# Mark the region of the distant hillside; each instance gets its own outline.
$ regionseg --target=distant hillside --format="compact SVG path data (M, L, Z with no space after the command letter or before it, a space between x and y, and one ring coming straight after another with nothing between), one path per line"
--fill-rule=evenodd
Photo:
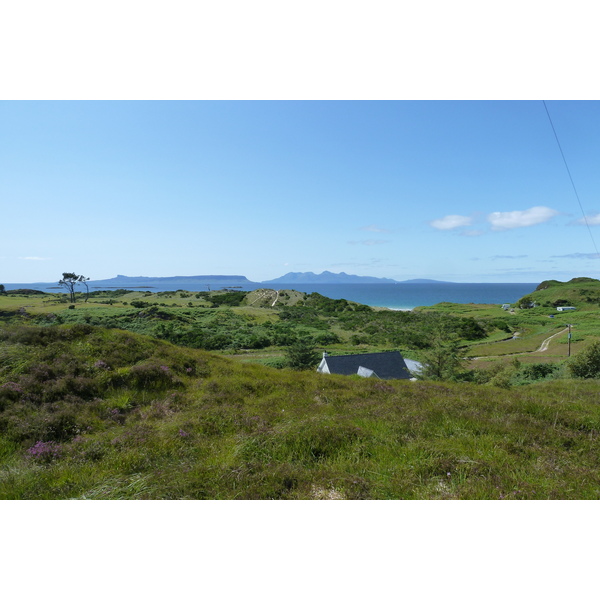
M429 283L444 284L448 284L453 282L439 281L440 280L427 279L409 279L411 280L406 280L399 282L402 283L419 283L419 284L423 283L425 284Z
M272 280L261 282L265 284L313 284L317 283L321 284L360 283L399 283L392 279L352 275L342 272L337 274L327 271L323 271L320 275L313 272L291 272Z
M186 276L156 277L132 276L119 275L110 279L89 281L90 287L117 287L121 288L150 287L157 285L169 284L186 290L185 286L196 285L235 286L240 286L253 283L244 276L232 275L208 275Z
M600 304L600 280L587 277L574 278L567 282L562 282L555 280L546 280L539 284L534 292L528 295L533 301L542 306L570 306L581 307L585 305L596 305Z

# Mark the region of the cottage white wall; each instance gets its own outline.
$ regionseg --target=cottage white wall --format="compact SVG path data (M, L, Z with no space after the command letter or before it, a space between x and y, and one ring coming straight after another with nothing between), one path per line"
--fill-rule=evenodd
M317 372L322 373L330 374L330 371L325 357L323 357L317 369Z
M367 378L374 376L377 377L377 376L374 371L365 367L361 366L359 366L357 373L359 376Z

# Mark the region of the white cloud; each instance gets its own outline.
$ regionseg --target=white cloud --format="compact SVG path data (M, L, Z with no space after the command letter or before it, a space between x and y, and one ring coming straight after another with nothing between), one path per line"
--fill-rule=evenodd
M583 218L576 220L574 223L578 225L583 225L596 226L600 225L600 213L598 213L594 215L588 215L585 219Z
M364 240L362 241L350 241L347 243L354 245L362 245L371 246L389 243L391 243L387 240Z
M492 230L497 231L502 231L516 228L532 226L546 222L555 216L559 214L556 210L546 207L539 206L521 211L499 212L494 212L488 215L487 220L492 226Z
M472 217L463 216L459 215L448 215L446 216L429 222L429 225L436 229L443 230L450 230L471 225L473 221Z
M361 230L370 232L375 233L391 233L391 231L387 229L379 227L375 225L368 225L370 226L365 226L360 228Z
M491 260L506 259L523 259L528 257L528 255L496 255L491 257Z
M559 258L580 259L600 259L600 254L592 253L573 253L571 254L554 256L551 258Z

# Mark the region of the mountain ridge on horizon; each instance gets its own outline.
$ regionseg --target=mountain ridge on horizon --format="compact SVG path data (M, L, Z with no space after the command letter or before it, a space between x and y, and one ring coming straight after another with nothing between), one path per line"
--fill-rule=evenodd
M261 282L266 284L279 283L399 283L398 281L388 278L381 278L369 276L350 275L344 272L334 273L326 270L318 275L311 271L307 272L289 272L281 277Z
M335 273L326 270L319 274L310 271L308 272L290 272L278 278L255 282L242 275L217 275L169 276L165 277L153 276L130 276L119 274L114 277L105 279L90 279L89 284L97 286L101 285L113 287L116 285L124 287L137 285L147 285L153 282L178 282L182 284L196 282L209 283L231 286L249 284L255 285L262 284L268 285L273 284L306 284L381 283L393 284L402 283L453 283L451 282L428 279L415 279L400 281L388 278L354 275L343 272ZM55 285L55 282L34 282L30 283L8 283L9 286L23 286L29 285L46 286Z
M344 272L336 273L326 270L318 274L311 271L305 272L289 272L277 278L260 281L253 281L242 275L206 275L184 276L155 277L118 275L114 278L96 281L100 282L119 281L125 280L130 281L148 281L152 280L169 281L188 281L193 280L221 282L260 284L303 283L311 284L316 283L388 283L392 284L401 283L452 283L431 279L413 279L402 281L386 278L348 274Z

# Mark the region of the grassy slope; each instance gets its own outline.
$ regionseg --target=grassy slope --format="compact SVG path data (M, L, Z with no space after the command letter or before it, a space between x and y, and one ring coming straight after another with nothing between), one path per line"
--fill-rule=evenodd
M568 324L572 324L571 355L575 355L594 341L600 339L600 321L599 317L600 291L600 281L588 278L577 278L568 282L548 281L541 283L536 291L529 295L538 307L526 309L513 308L512 312L505 311L496 305L486 305L441 303L432 307L420 307L418 311L437 312L452 315L472 318L483 321L498 319L505 321L519 335L514 339L502 341L502 338L512 337L502 332L496 332L484 342L474 342L469 345L468 356L485 358L476 362L478 367L484 367L501 361L508 362L516 356L523 362L561 362L567 358L568 348L566 330ZM565 333L552 339L548 350L544 352L535 352L543 340L561 331ZM576 307L577 311L567 312L558 312L553 304L558 302Z
M470 385L396 381L387 382L275 370L257 365L242 364L202 351L175 346L128 332L86 326L41 328L0 326L0 498L196 498L200 499L249 498L413 498L600 498L600 417L599 384L594 381L560 381L511 390Z

